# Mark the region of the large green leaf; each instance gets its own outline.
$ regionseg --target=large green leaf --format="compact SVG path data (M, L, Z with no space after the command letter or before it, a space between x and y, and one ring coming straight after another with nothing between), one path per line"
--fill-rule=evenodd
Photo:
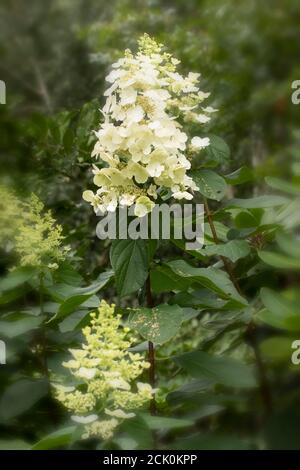
M59 330L63 333L70 332L68 331L73 331L80 328L84 320L90 320L90 314L88 310L81 310L74 312L62 320L59 324Z
M260 292L262 301L265 307L272 312L279 316L285 315L295 314L298 310L300 316L300 307L284 297L283 295L271 289L263 287Z
M142 419L144 420L145 424L149 429L154 430L168 430L179 429L189 427L194 425L194 421L189 419L181 419L169 417L153 416L146 414L141 414Z
M256 313L256 318L265 323L275 328L276 328L292 332L300 332L300 315L283 315L281 316L274 313L265 308Z
M289 202L289 199L280 196L272 195L265 195L263 196L259 196L247 199L238 199L238 198L230 200L226 205L226 207L235 207L249 209L262 208L266 208L280 206Z
M295 304L287 299L281 294L274 291L268 288L261 288L261 298L265 308L259 312L256 316L259 320L276 328L282 329L293 332L300 331L300 311L299 307L295 302Z
M4 292L1 294L0 292L0 305L8 304L9 303L21 297L25 296L26 293L32 290L31 287L26 284L25 284L9 291Z
M24 334L39 327L43 320L42 316L36 316L28 315L21 313L17 313L4 317L6 318L0 321L0 328L1 334L9 338L13 338L20 335Z
M202 170L195 170L190 173L194 181L197 185L200 193L207 198L212 199L219 201L223 198L227 187L225 180L215 172L210 170L200 169Z
M91 298L94 294L90 294L86 295L79 295L73 296L69 298L61 304L57 313L51 320L60 320L64 318L67 315L73 312L81 305ZM98 303L99 305L99 300Z
M258 251L258 255L261 260L265 263L275 268L280 269L287 269L289 270L300 271L300 259L291 258L281 254L267 251Z
M276 240L279 246L284 253L295 258L296 258L300 259L300 241L298 240L294 237L284 232L281 231L276 234Z
M244 388L251 388L256 386L256 381L251 367L231 358L222 356L214 356L202 351L196 351L183 354L184 355L173 357L174 361L184 369L192 376L196 378L206 377L213 380L217 383L231 387Z
M115 273L117 289L120 296L128 295L140 289L145 282L148 276L149 259L148 256L148 245L146 240L139 239L135 240L127 239L129 240L115 240L112 244L110 255L111 263Z
M44 380L35 380L21 379L5 389L0 402L0 418L4 420L8 420L20 415L29 409L39 401L44 396L48 393L48 383Z
M167 266L173 270L175 274L184 278L190 278L193 282L198 283L211 290L219 294L221 298L234 301L239 306L243 306L247 305L247 301L239 294L226 273L222 270L211 267L205 268L196 268L190 265L185 260L178 260L167 263Z
M150 272L151 280L151 288L154 293L158 293L172 291L178 291L187 289L191 283L189 279L185 279L179 276L176 276L172 270L168 266L164 265L157 265L153 270L152 268Z
M0 280L0 293L14 289L18 287L31 279L37 272L34 268L28 267L21 267L12 271L5 277L1 279Z
M125 433L127 440L130 439L131 443L130 451L133 447L135 448L138 446L139 449L154 449L153 434L150 429L146 426L143 418L139 415L138 415L131 419L124 420L120 427L120 432Z
M273 188L286 193L297 196L300 196L300 186L296 184L274 177L266 177L265 180L268 185Z
M254 227L261 226L261 218L263 214L263 209L245 209L247 210L242 210L238 212L234 219L236 227L241 229Z
M163 344L169 340L177 334L184 319L184 311L177 305L172 305L162 304L152 308L138 308L131 312L129 318L129 324L131 328L138 331L143 338L157 344Z
M179 292L173 297L171 302L179 305L183 307L195 307L198 309L206 309L220 310L224 308L229 302L218 297L216 293L206 289L199 289L195 290L189 289L189 292Z
M229 258L233 262L237 261L238 259L246 257L250 252L250 248L248 243L244 240L233 240L223 244L209 245L204 248L200 251L205 255L210 256L214 255L223 256Z
M61 307L62 313L67 313L74 310L76 307L85 301L90 297L95 294L101 289L106 286L113 276L114 272L110 270L104 272L100 274L95 282L89 286L85 287L71 286L67 284L58 284L51 286L47 287L48 293L57 301L61 303Z
M62 448L69 444L72 440L74 433L76 429L76 426L70 426L56 431L46 436L32 446L31 450L46 450L53 449L53 450Z

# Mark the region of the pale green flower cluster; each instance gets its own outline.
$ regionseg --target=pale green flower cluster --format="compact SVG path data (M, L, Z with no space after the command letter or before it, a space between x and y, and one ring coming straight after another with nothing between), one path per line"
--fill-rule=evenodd
M2 249L5 245L9 245L8 248L11 248L11 241L13 237L16 232L18 224L18 220L21 202L11 190L4 186L0 184L0 241Z
M201 92L198 86L199 73L189 73L185 78L177 72L179 61L170 54L162 51L162 45L157 43L146 34L139 40L139 49L136 55L127 50L124 57L112 65L113 69L106 79L111 85L105 93L107 97L106 103L102 110L104 122L96 133L98 139L93 152L93 156L105 162L107 166L101 169L94 165L93 169L95 185L99 187L95 194L89 190L84 192L83 198L92 204L95 210L103 212L116 210L117 206L130 206L135 204L135 215L141 217L153 209L157 195L164 188L170 190L175 199L193 199L192 191L198 189L193 180L186 174L192 165L184 153L192 154L209 145L209 138L196 136L190 139L179 120L184 123L193 122L203 124L210 120L209 114L215 110L211 107L203 108L200 103L210 94Z
M50 211L44 211L44 205L34 193L28 200L22 200L16 196L13 192L2 186L0 188L0 221L1 245L9 244L15 255L20 266L32 266L42 269L46 267L50 269L56 269L59 263L66 258L69 247L63 246L62 243L64 238L62 234L62 227L56 223Z
M67 408L75 414L71 418L84 426L83 438L96 437L106 440L112 437L117 426L124 420L135 416L131 411L143 406L151 400L154 391L149 384L141 382L134 382L149 366L140 353L133 353L128 350L135 339L127 336L131 333L129 328L121 328L120 321L121 315L115 315L115 305L108 305L103 299L97 313L92 312L90 325L82 330L85 340L81 349L70 349L73 358L62 364L70 370L78 385L68 387L58 384L54 384L56 391L56 398Z

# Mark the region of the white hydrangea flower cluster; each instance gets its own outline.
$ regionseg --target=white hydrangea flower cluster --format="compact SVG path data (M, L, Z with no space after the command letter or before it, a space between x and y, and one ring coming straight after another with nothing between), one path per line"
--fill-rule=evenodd
M93 156L105 162L107 167L100 169L94 164L93 169L95 185L99 187L95 194L91 190L84 191L83 198L92 204L95 210L103 212L115 211L118 205L123 206L135 205L135 215L140 217L151 211L161 190L167 188L175 199L193 199L192 191L198 188L187 172L191 166L188 156L209 145L209 138L196 136L191 139L183 129L184 123L193 122L202 124L210 120L209 114L215 110L211 107L203 108L200 103L210 95L201 91L198 86L199 73L189 73L185 78L177 72L179 61L170 54L162 51L162 45L157 43L146 34L139 41L139 51L134 55L127 49L124 57L116 62L106 79L111 85L104 94L107 98L103 111L104 120L96 134L98 140L93 151Z
M78 383L77 386L65 386L58 383L54 384L56 391L56 398L73 413L72 420L84 426L83 438L96 437L106 440L111 438L116 428L122 421L136 415L131 411L143 406L150 401L155 390L149 384L141 382L133 383L150 365L141 354L128 351L134 339L129 337L129 328L120 328L120 315L114 315L115 305L108 305L103 299L97 313L93 312L90 326L85 327L82 331L86 341L80 349L70 349L73 359L63 363L64 367L68 368Z

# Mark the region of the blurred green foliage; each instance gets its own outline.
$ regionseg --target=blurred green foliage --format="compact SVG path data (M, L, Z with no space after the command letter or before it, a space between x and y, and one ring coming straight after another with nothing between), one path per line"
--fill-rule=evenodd
M0 4L0 77L7 85L7 106L0 105L1 143L1 183L14 190L22 200L35 192L63 227L65 245L71 245L71 252L55 271L45 271L42 282L37 268L20 267L10 273L13 264L10 249L1 250L0 319L1 338L7 342L7 364L0 367L0 448L152 448L154 429L159 447L179 449L266 449L299 448L299 367L291 363L292 343L300 334L299 288L300 162L299 107L291 103L292 82L300 78L299 53L299 29L300 5L298 0L239 1L235 0L135 0L30 0L6 0ZM219 242L215 243L211 228L206 220L206 248L201 253L183 252L178 244L161 243L147 267L139 266L146 276L149 268L156 304L179 305L182 323L172 325L174 337L158 348L158 372L160 392L157 397L159 416L152 417L146 412L125 423L112 442L105 444L94 442L78 443L75 429L66 413L52 397L49 386L49 372L59 374L68 348L81 341L81 328L88 322L88 313L99 305L99 297L116 302L126 319L126 306L137 307L143 292L119 300L120 281L116 262L111 272L109 260L110 243L97 240L95 233L96 218L82 200L82 192L90 183L91 150L94 142L93 130L98 126L106 74L111 64L127 47L135 49L137 38L145 32L154 36L182 61L183 71L201 71L203 89L211 92L210 104L220 110L207 126L207 132L219 136L219 146L196 170L204 183L198 198L208 197ZM224 259L234 271L242 293L242 297L223 271ZM142 351L149 333L140 327ZM169 333L162 321L162 335ZM215 159L217 173L210 163ZM228 285L233 296L228 298Z

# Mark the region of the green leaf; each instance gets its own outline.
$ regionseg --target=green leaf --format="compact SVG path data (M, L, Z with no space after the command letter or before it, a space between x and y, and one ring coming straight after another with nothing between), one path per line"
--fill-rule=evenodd
M83 281L83 279L81 275L74 269L70 263L64 262L59 267L55 272L54 274L55 280L57 283L64 283L68 284L72 286L80 286Z
M0 402L0 418L4 420L8 420L20 415L29 409L39 401L44 396L48 393L48 383L44 380L35 380L21 379L5 389Z
M168 430L179 429L188 427L193 426L194 422L193 420L172 418L168 417L152 416L148 414L141 414L142 419L144 420L145 424L149 429L154 430Z
M228 241L227 236L229 229L223 224L215 220L214 225L218 239L221 241L227 242ZM204 226L205 241L209 240L210 238L213 242L213 235L209 223L205 223Z
M71 426L59 430L52 433L46 436L32 446L31 450L41 450L58 449L67 445L72 441L73 436L77 426Z
M172 299L172 303L178 304L184 307L195 307L207 310L207 309L220 310L226 305L227 305L227 301L219 298L215 293L205 289L191 290L190 288L189 292L178 292Z
M256 316L259 320L276 328L283 329L289 331L300 331L300 311L298 305L293 303L288 300L281 294L267 288L261 288L261 298L263 303L266 308L260 311Z
M263 209L253 209L251 210L243 210L240 212L238 214L234 219L236 227L241 229L245 228L249 228L256 227L260 225L261 225L261 218L263 214Z
M276 240L279 246L284 253L290 256L300 259L300 241L288 234L284 232L281 231L276 234Z
M113 276L114 274L112 270L106 271L100 274L95 282L89 286L83 287L71 286L67 284L56 284L56 285L47 287L48 293L58 302L62 303L61 308L68 310L71 305L80 305L82 303L90 297L95 294L101 289L106 286ZM76 304L76 300L72 300L73 297L78 298L78 303ZM66 303L66 306L63 305Z
M153 270L152 268L150 272L151 282L151 288L154 293L159 293L163 292L183 290L187 289L190 285L190 280L175 276L173 271L165 265L161 266L157 265Z
M222 256L229 258L233 262L237 261L238 259L246 257L250 252L250 248L247 242L243 240L232 240L227 243L223 244L211 245L207 246L200 251L207 256L211 256L215 255Z
M229 174L224 176L226 182L231 185L237 185L245 183L252 180L253 178L253 171L249 168L244 166Z
M251 388L256 386L256 381L251 367L231 358L222 356L214 356L202 351L194 351L175 357L172 359L192 376L196 378L200 378L205 377L213 380L217 383L225 385L229 387L244 388Z
M140 415L138 415L131 419L124 420L120 427L120 432L126 433L126 437L134 441L138 447L138 449L150 449L154 448L153 438L153 434L149 428L145 426L145 422Z
M285 181L281 179L274 177L266 177L265 180L268 185L274 189L293 195L298 196L300 196L300 186L290 182Z
M79 295L68 298L67 300L63 302L59 308L58 313L51 319L52 321L55 317L56 320L62 319L67 315L75 311L78 307L89 299L93 294L90 294L86 295Z
M223 198L226 191L227 185L224 179L215 172L210 170L193 170L190 174L197 185L200 193L207 198L212 199L219 201Z
M68 316L63 320L59 323L59 330L63 333L69 332L79 328L81 324L81 323L86 317L90 318L90 313L86 310L80 310L76 312L75 312Z
M272 195L266 195L262 196L259 196L247 199L233 199L229 201L226 205L226 207L234 207L250 209L261 208L267 208L279 206L286 204L290 200L284 197Z
M280 269L287 269L295 271L300 271L300 259L290 258L284 255L277 253L266 251L258 251L258 255L261 260L265 263L275 268Z
M5 277L0 280L0 293L14 289L18 287L28 281L36 274L36 270L34 268L28 267L22 267L16 269L12 271Z
M131 312L129 316L129 322L130 328L137 330L142 337L147 340L157 344L163 344L169 340L177 334L184 318L184 314L181 308L177 305L160 304L152 309L148 308L138 308Z
M211 378L204 377L199 380L193 380L183 385L174 391L168 394L167 399L170 404L177 405L181 405L187 402L189 403L197 401L198 396L202 396L204 392L208 392L212 393L213 386L217 383Z
M230 150L226 142L221 138L215 135L209 135L210 141L210 145L207 147L206 152L208 159L219 164L222 164L229 160L230 156Z
M174 272L176 274L184 278L188 278L219 294L221 298L233 300L239 306L247 306L247 301L239 294L226 273L222 270L211 267L205 268L196 268L190 265L185 260L178 260L167 263L167 264Z
M184 319L183 320L184 322L189 321L192 319L197 317L201 311L200 309L196 309L189 307L185 307L187 308L183 308Z
M300 308L295 304L287 299L281 294L270 289L263 287L260 292L262 301L265 307L272 312L281 317L286 315L295 314L298 310L300 315Z
M0 294L0 305L3 305L11 302L23 296L29 291L32 289L26 285L21 285L23 286L19 286L16 290L16 288L9 291L3 292L5 293Z
M300 332L300 315L291 315L287 316L283 315L280 318L279 314L278 316L266 309L262 309L256 314L256 318L265 323L275 328L276 328L292 332Z
M127 239L129 240L115 240L112 244L110 255L111 263L115 273L117 289L120 296L125 296L137 291L143 286L148 276L148 269L149 265L148 254L148 245L146 240L139 239L135 240Z
M19 313L13 314L8 316L3 320L0 321L0 328L1 334L9 338L13 338L20 335L24 334L30 331L39 327L43 320L40 315L39 317L30 315L26 315Z

